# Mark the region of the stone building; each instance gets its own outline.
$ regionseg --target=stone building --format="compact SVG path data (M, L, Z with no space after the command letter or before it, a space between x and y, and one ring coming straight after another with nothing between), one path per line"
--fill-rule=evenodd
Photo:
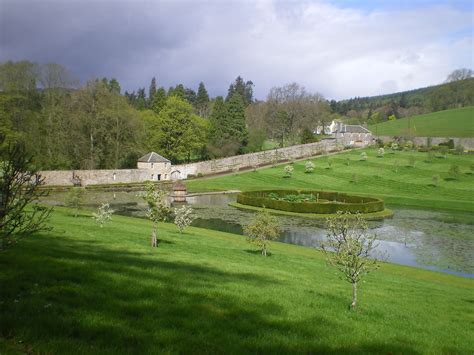
M167 159L163 157L155 152L151 152L139 158L137 162L137 168L141 170L147 169L150 175L149 180L154 181L166 180L170 180L171 170L171 162Z
M337 142L346 145L357 145L364 146L371 143L372 139L372 134L369 130L364 127L360 125L348 125L340 123L337 127L333 135Z

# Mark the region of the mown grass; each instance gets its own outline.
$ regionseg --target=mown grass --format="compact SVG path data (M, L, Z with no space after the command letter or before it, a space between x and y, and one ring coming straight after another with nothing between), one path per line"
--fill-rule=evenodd
M383 122L369 127L373 134L383 136L406 136L410 135L430 137L474 137L474 106L463 107L463 108L440 111L396 120Z
M150 221L118 216L101 230L85 212L75 219L67 209L56 208L52 216L53 231L23 240L16 246L0 254L0 353L28 352L33 353L257 353L471 353L474 348L473 317L474 281L440 273L383 263L379 270L368 276L360 288L360 306L356 312L348 310L351 293L350 284L342 281L317 250L279 243L272 244L270 257L264 258L247 244L244 237L191 227L181 236L171 224L161 224L159 231L160 245L155 249L149 247Z
M432 208L474 212L474 174L470 167L474 162L474 155L454 155L448 154L446 159L434 157L430 162L428 153L412 151L400 151L392 152L388 149L382 159L377 157L377 149L371 148L363 150L369 155L367 161L360 161L361 150L347 152L327 157L322 157L311 159L316 165L314 172L310 174L305 173L304 161L294 162L294 173L291 178L284 178L283 166L261 169L254 172L248 172L219 177L187 181L188 190L196 192L237 189L242 190L254 190L280 188L287 189L315 189L329 190L382 197L386 204L400 205L423 208ZM459 180L449 180L449 170L452 164L460 166L461 172ZM434 186L432 177L439 174L440 178L439 186ZM410 156L415 159L414 167L410 166ZM327 159L331 161L331 168L328 168Z

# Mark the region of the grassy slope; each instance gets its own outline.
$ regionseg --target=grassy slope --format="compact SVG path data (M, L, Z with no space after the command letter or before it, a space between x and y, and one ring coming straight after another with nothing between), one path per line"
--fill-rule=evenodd
M350 299L350 285L338 278L336 272L325 263L321 253L312 249L278 243L271 245L272 256L265 258L254 252L241 236L194 228L181 235L169 224L160 226L161 245L156 249L149 248L150 223L144 220L115 216L112 222L101 230L86 214L74 219L65 209L57 208L52 219L54 230L46 234L33 236L0 255L0 353L17 350L46 353L95 353L218 352L222 353L265 352L436 353L471 352L474 347L473 309L474 281L444 274L384 263L380 270L367 277L360 290L360 307L356 313L347 310Z
M221 190L237 189L244 190L252 190L278 188L292 188L333 190L378 196L383 198L388 204L398 204L415 207L448 209L474 212L474 175L468 173L474 161L474 155L465 155L461 156L449 155L447 159L434 158L433 163L426 162L429 153L411 152L397 152L393 154L386 153L383 158L376 158L376 149L367 149L368 161L359 161L360 151L354 151L343 153L330 157L332 168L327 170L326 157L313 159L316 168L313 174L304 174L304 161L294 163L295 173L290 179L283 178L283 166L221 177L188 181L187 186L192 191ZM459 181L445 181L451 164L459 165L463 174ZM431 186L432 176L437 174L441 175L441 179L438 187ZM409 155L415 157L416 161L414 168L408 166ZM394 164L397 160L400 166L397 174L394 170ZM356 175L357 183L350 182L354 173ZM349 166L344 165L348 157L351 161Z
M408 135L408 125L410 124L410 133L417 136L440 137L474 137L474 106L467 107L436 112L424 115L414 116L409 119L405 118L393 121L388 121L368 127L374 134L382 136L404 136Z

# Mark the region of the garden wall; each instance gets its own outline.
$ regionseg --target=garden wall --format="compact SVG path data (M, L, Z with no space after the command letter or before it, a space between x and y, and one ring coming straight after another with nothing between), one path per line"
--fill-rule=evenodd
M427 146L430 139L431 139L431 145L438 145L441 143L448 142L451 138L453 141L455 146L461 145L465 149L470 150L474 150L474 138L449 137L413 137L409 139L407 139L412 141L415 145L420 146ZM399 137L389 136L377 136L376 139L379 139L385 143L386 142L394 141Z
M171 176L167 174L160 176L161 180L170 180L186 179L190 175L208 175L222 173L244 169L302 158L309 157L337 150L343 148L333 140L323 140L319 142L254 153L188 164L176 165L171 167ZM69 186L73 185L74 177L79 178L83 186L101 184L128 183L139 183L151 180L157 181L157 173L149 169L113 169L109 170L79 170L57 171L42 171L40 172L45 179L45 185L65 186Z

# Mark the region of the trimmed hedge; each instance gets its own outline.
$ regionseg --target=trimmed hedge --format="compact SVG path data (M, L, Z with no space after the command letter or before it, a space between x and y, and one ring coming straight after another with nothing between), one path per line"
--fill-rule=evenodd
M261 191L254 191L244 192L237 195L237 202L241 204L258 207L262 207L290 212L303 213L328 214L332 214L338 211L347 211L351 213L369 213L383 211L385 207L383 200L378 198L349 195L344 193L324 191L292 190L265 190ZM278 200L273 200L267 196L271 193L275 193L280 196L284 196L290 194L298 194L303 193L317 195L321 199L327 200L330 202L293 202Z

